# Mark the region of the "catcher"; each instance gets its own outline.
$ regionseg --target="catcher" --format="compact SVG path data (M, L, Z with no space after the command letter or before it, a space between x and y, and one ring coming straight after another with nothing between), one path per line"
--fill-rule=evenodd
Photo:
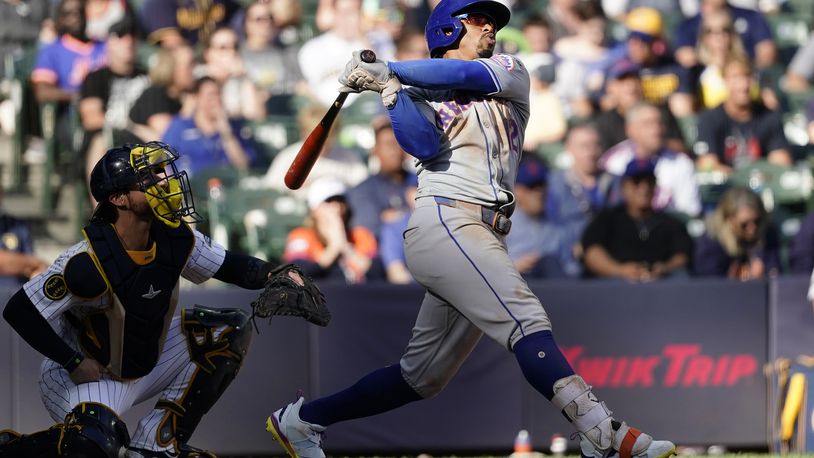
M186 173L176 168L177 153L167 144L152 142L110 149L91 172L91 193L99 203L83 232L85 240L71 247L43 274L29 281L9 301L2 315L27 343L45 356L39 384L44 405L57 424L44 431L24 436L9 430L0 432L0 457L215 457L211 453L186 444L204 414L211 408L237 374L251 340L250 314L235 308L212 309L199 306L177 312L180 276L198 284L212 277L249 289L267 288L253 306L255 316L297 315L324 327L330 318L318 288L294 266L273 267L268 262L227 251L183 221L197 218ZM139 422L132 436L117 415L160 392L155 408Z

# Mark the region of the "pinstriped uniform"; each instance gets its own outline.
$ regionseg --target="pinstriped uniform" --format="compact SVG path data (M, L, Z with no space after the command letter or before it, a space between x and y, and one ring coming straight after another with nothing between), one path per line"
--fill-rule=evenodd
M529 75L522 63L513 56L498 54L487 59L476 59L490 71L498 91L493 94L408 88L408 94L424 115L442 129L439 155L418 164L418 185L416 209L404 234L404 243L407 265L416 280L427 289L410 341L400 362L404 379L423 397L429 397L440 391L453 376L484 333L509 349L523 336L550 328L550 321L538 298L533 294L508 255L505 239L484 222L479 206L512 209L514 184L529 113ZM445 198L441 202L460 201L478 205L451 206L439 204L436 197Z
M53 419L59 423L73 407L81 402L95 402L103 404L121 415L132 406L162 392L161 399L172 400L181 399L196 366L190 359L186 336L182 331L180 316L175 316L167 332L162 352L155 367L145 376L138 379L125 381L115 380L106 374L100 381L75 385L59 362L52 361L46 358L41 365L41 377L39 383L43 403ZM66 342L74 348L79 349L77 332L64 316L68 312L80 320L92 312L107 308L113 303L110 290L95 299L83 299L68 292L62 299L52 300L45 293L45 282L54 275L63 273L66 264L73 256L89 250L89 242L83 241L71 247L57 259L47 272L33 279L24 285L24 291L40 313ZM194 247L181 274L184 278L198 284L214 276L225 258L225 249L197 231L193 231L195 236ZM161 450L156 444L155 432L163 412L155 410L141 420L133 435L132 445L144 449ZM216 329L215 336L219 335L222 329Z

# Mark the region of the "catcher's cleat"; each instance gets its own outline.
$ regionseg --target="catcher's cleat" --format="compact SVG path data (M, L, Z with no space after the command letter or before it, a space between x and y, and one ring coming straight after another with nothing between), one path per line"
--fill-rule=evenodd
M180 445L176 453L168 451L155 451L133 448L128 449L126 456L126 458L218 458L215 454L208 451L185 445Z
M331 318L330 313L326 305L324 296L312 279L304 274L300 268L292 264L287 264L278 267L271 272L271 276L258 298L251 304L252 310L252 320L256 317L271 319L274 315L302 317L311 323L321 326L327 326ZM300 279L303 284L299 284L292 276Z
M308 423L300 419L299 414L304 398L300 397L297 401L286 406L273 413L266 421L266 429L285 450L291 458L324 458L325 455L321 447L322 434L326 428L319 425Z

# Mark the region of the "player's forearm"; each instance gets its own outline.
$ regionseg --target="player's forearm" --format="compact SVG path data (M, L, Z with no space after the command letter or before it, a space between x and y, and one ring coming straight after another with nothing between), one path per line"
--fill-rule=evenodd
M227 250L224 259L220 267L213 277L218 280L248 289L262 289L269 273L274 268L270 263L251 256L235 253Z
M24 291L20 289L9 301L3 312L3 317L22 338L37 351L46 357L62 365L70 372L83 359L82 355L63 340L37 310Z
M388 66L402 83L427 89L456 89L480 92L490 94L498 91L498 87L492 74L485 64L477 61L470 61L454 59L423 59L400 62L389 62Z

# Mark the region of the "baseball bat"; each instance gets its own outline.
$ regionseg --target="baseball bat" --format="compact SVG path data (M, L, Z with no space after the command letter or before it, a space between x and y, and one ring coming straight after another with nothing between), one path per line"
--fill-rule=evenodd
M290 189L294 190L300 188L308 176L320 153L329 134L333 124L339 111L342 107L349 93L340 93L336 98L317 126L308 135L289 168L284 179L286 186ZM367 63L373 63L376 59L375 53L371 50L363 50L360 56L361 60Z

